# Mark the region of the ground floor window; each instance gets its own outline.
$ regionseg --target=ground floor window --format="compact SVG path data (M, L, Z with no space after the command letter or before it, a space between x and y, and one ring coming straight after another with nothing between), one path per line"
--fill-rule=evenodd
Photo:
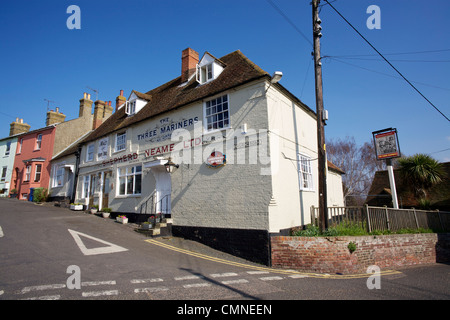
M118 195L134 195L141 194L142 170L141 164L136 166L128 167L123 167L118 169L118 178L119 182Z

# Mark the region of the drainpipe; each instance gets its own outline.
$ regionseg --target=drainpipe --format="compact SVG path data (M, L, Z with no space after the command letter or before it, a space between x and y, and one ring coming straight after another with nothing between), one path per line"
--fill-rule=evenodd
M79 171L79 167L81 151L81 147L78 147L78 149L75 154L76 155L76 159L74 177L74 181L72 193L70 201L71 203L75 203L76 194L77 186Z

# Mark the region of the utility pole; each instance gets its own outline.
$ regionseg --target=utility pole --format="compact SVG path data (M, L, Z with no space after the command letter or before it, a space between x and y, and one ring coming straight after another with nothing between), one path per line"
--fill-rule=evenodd
M328 227L327 196L327 190L326 177L327 173L326 152L324 127L326 118L324 115L323 100L322 77L322 67L320 52L320 39L322 35L321 32L322 27L320 26L321 22L318 13L318 7L321 0L312 0L312 14L314 46L315 78L316 107L317 123L318 162L319 182L318 190L319 194L319 227L321 231L325 231Z

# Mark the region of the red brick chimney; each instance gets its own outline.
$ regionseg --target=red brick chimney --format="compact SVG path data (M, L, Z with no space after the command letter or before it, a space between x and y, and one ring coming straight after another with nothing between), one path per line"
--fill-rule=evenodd
M117 112L118 109L126 102L126 98L123 95L123 90L120 90L120 94L116 99L116 106L115 111Z
M181 82L183 83L187 81L188 81L189 77L193 75L196 71L196 67L199 61L199 53L194 50L190 48L188 48L182 51L182 63L181 78Z

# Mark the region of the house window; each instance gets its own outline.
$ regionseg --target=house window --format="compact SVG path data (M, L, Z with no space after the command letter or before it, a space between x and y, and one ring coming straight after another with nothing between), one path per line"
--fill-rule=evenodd
M36 141L35 150L37 150L41 149L42 138L42 134L38 134L40 135L37 135Z
M9 155L10 153L11 142L10 141L6 143L6 147L5 156Z
M211 131L219 129L228 128L230 124L229 117L229 108L228 97L229 96L225 95L212 100L205 102L205 116L206 130Z
M132 195L141 194L142 169L142 166L135 166L131 167L123 167L118 169L119 189L118 195Z
M93 144L91 144L87 146L87 149L86 162L89 162L94 160L94 151L95 145Z
M126 114L131 115L135 114L136 110L136 100L132 100L134 101L128 101L126 102L125 111Z
M207 82L213 79L213 65L212 63L199 67L201 66L198 66L197 73L197 81L202 84Z
M31 171L31 165L27 165L26 168L25 174L25 178L24 181L30 181Z
M116 153L118 151L125 150L126 148L126 132L124 132L116 134L116 140L115 149Z
M60 166L57 166L55 171L54 176L53 186L56 187L60 187L62 186L64 181L64 167Z
M86 176L84 176L83 187L82 194L82 198L87 198L89 196L90 186L90 176L88 175Z
M7 168L8 167L4 167L3 166L1 175L1 179L0 181L4 182L6 180Z
M313 179L311 163L311 158L307 156L299 154L298 156L299 158L299 169L300 189L303 190L308 191L312 191L313 189Z
M17 154L20 154L21 152L23 142L23 138L21 138L20 141L19 146L17 152Z
M39 182L41 177L41 172L42 166L41 164L36 164L35 173L34 183L35 182Z

